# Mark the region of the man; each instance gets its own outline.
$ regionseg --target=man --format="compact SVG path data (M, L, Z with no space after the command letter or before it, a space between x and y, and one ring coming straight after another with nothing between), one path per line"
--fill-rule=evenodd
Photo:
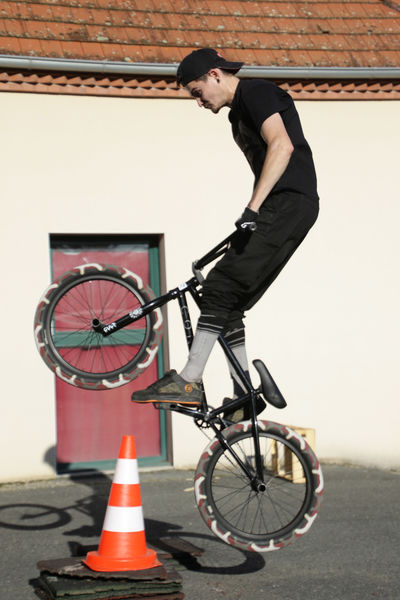
M264 80L239 80L236 74L244 63L229 62L213 49L202 49L193 52L184 58L177 71L177 82L186 87L198 104L216 114L225 106L230 108L229 116L234 139L245 155L255 176L254 187L249 201L236 225L240 234L238 243L234 244L209 273L203 285L200 316L187 363L181 372L171 371L148 388L134 393L131 399L138 402L174 402L194 406L200 405L202 392L201 381L205 365L218 336L223 333L241 366L248 375L243 318L245 312L255 304L274 280L313 225L318 215L318 200L316 177L311 150L303 134L299 118L291 97L277 86ZM242 388L232 372L234 383L234 397L240 395Z

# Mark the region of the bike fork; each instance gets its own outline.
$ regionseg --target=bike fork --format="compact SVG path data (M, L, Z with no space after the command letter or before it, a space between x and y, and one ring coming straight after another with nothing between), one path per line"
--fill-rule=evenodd
M214 424L210 423L212 428L222 447L229 452L247 477L249 479L252 489L257 492L263 492L266 488L263 478L262 462L260 452L258 430L255 420L255 425L253 422L253 436L255 448L256 472L252 471L249 464L244 462L234 450L227 440ZM254 436L254 430L256 426L257 428L256 436Z

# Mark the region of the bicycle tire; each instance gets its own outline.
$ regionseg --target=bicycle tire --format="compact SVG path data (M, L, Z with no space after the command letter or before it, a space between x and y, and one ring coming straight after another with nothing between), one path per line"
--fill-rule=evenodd
M92 329L92 319L97 318L102 322L109 324L155 298L153 291L145 285L139 276L122 267L95 263L78 266L63 274L46 289L37 307L34 320L34 331L37 348L46 365L60 378L70 384L84 389L99 390L112 389L126 384L134 379L150 365L157 352L162 334L162 316L159 308L124 328L106 337Z
M317 458L305 439L285 425L259 420L260 449L263 460L263 467L266 490L258 493L252 489L248 478L229 452L225 450L217 439L212 440L200 457L195 476L195 496L197 507L206 524L215 535L229 545L245 550L263 553L283 548L308 531L316 518L322 498L324 488L322 471ZM250 469L255 473L254 448L251 420L230 426L224 433L228 442Z

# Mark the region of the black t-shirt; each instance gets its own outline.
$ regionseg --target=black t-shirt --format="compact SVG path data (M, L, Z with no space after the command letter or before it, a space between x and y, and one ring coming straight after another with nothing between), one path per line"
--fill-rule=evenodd
M261 126L268 117L275 113L280 113L288 134L294 147L289 163L285 171L270 193L288 190L296 191L304 194L313 199L318 199L316 176L311 150L304 136L298 114L293 101L289 94L271 82L255 79L257 80L241 80L237 86L229 116L231 122L234 139L245 155L255 176L255 185L259 179L267 151L267 145L260 133Z

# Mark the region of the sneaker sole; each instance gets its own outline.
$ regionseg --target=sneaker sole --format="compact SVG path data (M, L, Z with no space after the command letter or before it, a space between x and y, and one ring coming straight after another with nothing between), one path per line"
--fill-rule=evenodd
M170 398L157 399L137 400L133 398L132 397L132 401L138 403L162 403L192 405L199 406L201 405L200 401L196 400L191 401L189 400L185 400L179 399L175 397Z

